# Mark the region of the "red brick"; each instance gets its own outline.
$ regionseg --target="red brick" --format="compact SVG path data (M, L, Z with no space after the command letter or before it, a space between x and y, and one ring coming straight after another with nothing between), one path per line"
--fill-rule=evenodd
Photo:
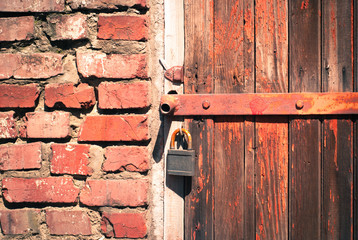
M40 90L37 84L19 85L1 84L0 87L0 108L31 108L35 107L35 102L37 99L39 95Z
M52 53L44 53L22 54L12 54L6 53L4 54L0 54L0 79L7 79L13 77L16 79L43 79L52 77L63 73L62 59L63 55Z
M9 202L14 203L19 203L23 202L30 203L75 203L79 193L79 189L75 187L73 183L73 179L68 177L49 177L47 178L37 178L33 179L15 178L4 178L2 182L2 189L4 198Z
M38 210L22 209L17 209L15 210L0 210L0 216L1 228L4 235L6 235L25 234L30 232L33 233L39 233L39 223L37 219L39 212Z
M146 7L146 0L108 0L104 1L92 0L84 0L86 1L80 0L67 0L67 1L70 5L72 9L116 9L120 6L132 7L137 5L142 7Z
M0 170L12 170L33 169L37 169L41 168L42 154L40 141L35 143L24 144L14 145L0 145Z
M105 116L87 116L85 120L80 129L78 141L143 141L149 139L148 132L148 126L147 115L134 115L130 116L126 115L107 115Z
M57 12L64 11L65 7L64 4L65 0L1 0L0 3L0 12Z
M81 84L76 87L71 83L61 84L52 84L48 84L45 89L45 105L51 108L54 107L56 103L61 103L64 107L69 108L76 108L74 109L87 108L92 107L96 101L95 97L94 88L89 86L86 84Z
M55 210L46 210L46 222L48 226L51 235L91 235L92 233L91 229L91 225L89 217L85 212L72 210L71 211Z
M149 93L150 87L148 82L123 83L103 82L98 86L99 104L99 108L104 109L121 109L140 108L144 108L150 105L149 97Z
M145 16L124 16L116 15L118 16L108 15L100 15L98 21L98 32L97 37L100 39L126 40L148 40L147 25L147 21Z
M89 145L69 144L52 144L51 149L52 147L51 171L51 173L60 174L66 174L84 175L88 175L92 172L92 168L88 167L89 161L89 151L90 147Z
M88 26L86 21L87 19L86 15L80 14L72 14L70 15L51 15L47 17L47 21L50 25L50 28L48 32L50 36L51 40L73 40L86 39L88 36L87 32L88 30Z
M106 55L105 53L95 52L86 53L82 52L77 52L77 64L79 73L84 77L108 78L121 79L129 79L138 77L141 78L147 78L147 67L146 56L142 54L132 55L128 55L114 54Z
M123 238L144 238L147 233L146 221L143 213L119 213L103 212L102 214L101 229L104 234L108 237Z
M69 136L70 124L70 118L69 120L70 114L67 112L60 112L56 111L54 112L36 112L26 113L27 120L25 126L25 130L21 134L22 137L27 138L64 138Z
M14 112L12 111L8 111L10 112L0 112L0 139L10 139L17 138L18 134L16 128L16 123L14 117Z
M80 200L82 204L89 206L141 206L146 205L147 201L148 182L142 179L140 180L87 180L86 185L82 190L80 194Z
M34 17L32 16L24 16L24 17L2 18L0 18L0 41L12 41L29 40L33 38L34 30Z
M131 146L115 146L113 147L107 147L105 154L106 159L103 165L103 170L107 172L123 171L142 172L149 170L149 154L147 148L143 147Z

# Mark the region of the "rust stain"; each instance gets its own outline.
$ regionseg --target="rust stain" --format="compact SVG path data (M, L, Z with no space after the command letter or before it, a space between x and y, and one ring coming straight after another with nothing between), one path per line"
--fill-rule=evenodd
M250 108L253 115L262 115L264 110L266 109L268 105L264 99L259 97L256 98L250 102Z

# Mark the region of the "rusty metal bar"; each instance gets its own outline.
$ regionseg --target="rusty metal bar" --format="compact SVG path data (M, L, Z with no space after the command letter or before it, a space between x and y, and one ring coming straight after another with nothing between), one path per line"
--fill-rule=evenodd
M352 114L358 114L358 93L354 92L337 92L335 93L271 93L233 94L195 94L173 95L163 95L161 101L161 113L176 116L190 116L201 115L205 116L212 115L329 115Z

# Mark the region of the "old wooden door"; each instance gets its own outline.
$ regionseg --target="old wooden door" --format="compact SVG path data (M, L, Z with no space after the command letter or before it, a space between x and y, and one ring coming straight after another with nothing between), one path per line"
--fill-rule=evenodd
M186 182L187 194L185 200L185 239L196 239L357 239L357 127L356 116L341 116L277 117L269 116L201 117L187 118L186 123L192 133L197 154L196 176ZM350 0L186 0L184 8L185 14L185 93L236 93L303 92L340 92L357 90L357 1Z

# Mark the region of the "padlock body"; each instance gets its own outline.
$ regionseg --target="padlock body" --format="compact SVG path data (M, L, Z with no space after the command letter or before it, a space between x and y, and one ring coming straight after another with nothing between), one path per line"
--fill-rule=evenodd
M195 151L193 150L187 150L169 149L167 156L167 172L169 175L186 176L194 176L195 170Z

